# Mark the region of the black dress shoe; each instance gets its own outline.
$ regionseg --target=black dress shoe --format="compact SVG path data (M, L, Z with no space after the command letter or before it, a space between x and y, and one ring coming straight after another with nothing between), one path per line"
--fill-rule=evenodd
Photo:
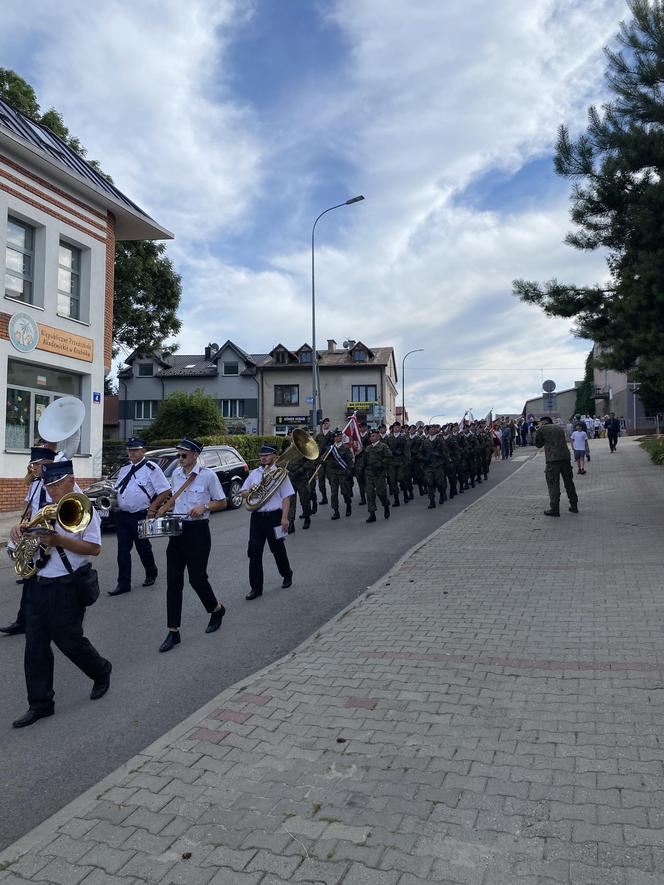
M96 700L104 696L110 687L110 680L112 664L107 674L101 680L95 680L90 696L90 700Z
M117 585L114 590L108 592L108 596L115 596L131 592L131 588L122 588Z
M303 524L301 529L306 530L310 528L311 522L310 518L306 516Z
M282 588L285 589L290 588L292 585L292 573L289 577L285 577L282 582Z
M25 625L17 621L16 621L4 627L0 627L0 633L10 636L24 634L25 632Z
M296 530L295 526L294 521L289 521L288 530L287 532L290 536L290 534L295 533Z
M179 631L169 631L166 638L162 643L159 648L159 652L168 652L181 642L180 637Z
M12 723L13 728L21 728L29 726L33 724L40 719L53 715L54 711L53 709L46 711L40 711L29 709L26 713Z
M338 509L334 509L333 512L333 516L332 514L331 520L336 520L340 519L340 515Z
M346 517L350 517L352 513L352 507L351 503L347 503L346 506L346 510L345 515Z
M578 514L579 513L578 506L577 504L573 504L569 506L569 512Z
M156 574L154 575L146 575L144 582L142 584L143 587L148 587L154 585L156 581L157 576Z
M207 627L205 631L207 633L213 633L219 629L226 611L223 605L222 605L219 610L211 613L210 619Z
M375 512L370 512L369 517L364 521L367 523L372 523L376 522L376 516Z
M430 501L430 502L427 509L435 509L436 507L435 501Z
M390 515L390 509L389 505L385 505L384 508L384 517L385 519L389 519Z
M554 517L560 517L560 515L559 510L549 509L551 510L545 510L543 514L549 516Z
M253 600L261 596L263 592L262 589L252 589L245 597L246 600Z

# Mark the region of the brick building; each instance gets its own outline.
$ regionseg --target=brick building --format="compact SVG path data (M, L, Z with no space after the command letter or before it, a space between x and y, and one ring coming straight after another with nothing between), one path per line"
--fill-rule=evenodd
M18 507L25 493L24 479L30 447L37 439L37 423L43 410L55 399L67 394L79 397L87 408L78 454L74 457L77 476L86 479L100 475L103 431L104 375L111 367L115 241L120 240L166 239L172 236L45 127L34 123L0 100L0 249L5 261L5 291L0 313L0 383L6 392L6 408L0 419L0 433L4 442L0 454L0 511Z

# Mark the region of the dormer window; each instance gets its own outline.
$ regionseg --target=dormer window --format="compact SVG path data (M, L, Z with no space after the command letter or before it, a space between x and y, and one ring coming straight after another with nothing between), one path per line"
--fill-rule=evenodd
M313 360L313 354L311 350L303 350L298 353L299 363L311 364Z
M153 376L154 372L154 367L153 363L138 363L138 377L148 377Z
M360 348L353 351L353 360L355 361L362 362L367 360L367 352Z
M277 350L274 355L276 363L281 364L286 364L286 354L285 350Z

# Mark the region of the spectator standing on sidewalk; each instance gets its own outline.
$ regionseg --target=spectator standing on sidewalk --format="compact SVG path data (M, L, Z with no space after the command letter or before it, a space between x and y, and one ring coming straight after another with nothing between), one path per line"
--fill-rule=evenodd
M566 442L565 432L562 426L553 425L551 417L545 416L540 419L540 424L535 436L535 445L539 448L544 448L546 466L545 474L550 500L550 508L543 513L548 516L560 517L560 478L562 477L570 505L569 510L573 513L578 513L578 498L574 483L570 452Z
M577 473L582 475L586 473L585 468L585 464L586 452L588 444L588 436L580 421L575 426L575 428L571 434L571 440L574 453L574 458L577 465Z
M615 413L612 412L607 420L606 420L604 425L607 433L611 453L617 450L618 437L621 429L620 420L615 417Z

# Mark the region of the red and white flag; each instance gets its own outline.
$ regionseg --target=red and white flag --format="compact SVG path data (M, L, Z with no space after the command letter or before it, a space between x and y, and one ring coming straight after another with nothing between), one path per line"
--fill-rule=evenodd
M356 455L363 449L359 425L355 412L349 419L342 432L342 440L344 445L351 448Z

